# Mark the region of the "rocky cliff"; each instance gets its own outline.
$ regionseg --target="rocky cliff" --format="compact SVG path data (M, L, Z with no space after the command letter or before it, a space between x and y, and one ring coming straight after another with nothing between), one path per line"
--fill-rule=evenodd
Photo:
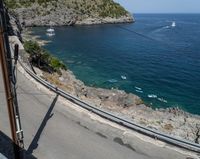
M19 20L23 25L28 26L46 26L53 25L51 26L69 25L88 25L92 24L113 23L125 23L134 21L133 16L129 13L121 6L117 3L112 0L31 0L27 1L23 0L6 0L5 2L10 10Z

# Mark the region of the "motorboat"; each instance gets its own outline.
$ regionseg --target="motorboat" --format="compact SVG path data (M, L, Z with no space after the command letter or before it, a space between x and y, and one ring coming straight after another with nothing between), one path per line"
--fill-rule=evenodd
M174 27L176 27L176 23L177 22L173 21L171 26Z
M121 79L126 80L127 78L127 77L122 75L121 78Z
M147 96L150 98L157 98L157 95L151 94Z

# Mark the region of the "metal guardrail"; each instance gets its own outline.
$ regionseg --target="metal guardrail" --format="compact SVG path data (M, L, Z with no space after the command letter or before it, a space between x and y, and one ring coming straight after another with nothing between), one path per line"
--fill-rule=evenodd
M121 117L119 117L109 112L96 107L89 104L69 94L53 85L41 78L36 75L26 67L23 63L19 61L20 64L23 68L30 76L43 85L52 91L69 100L81 107L90 111L102 117L107 119L120 125L122 125L128 128L151 137L165 142L185 149L200 153L200 144L193 143L189 141L183 139L179 139L154 130L148 128L137 124L129 120L124 119Z

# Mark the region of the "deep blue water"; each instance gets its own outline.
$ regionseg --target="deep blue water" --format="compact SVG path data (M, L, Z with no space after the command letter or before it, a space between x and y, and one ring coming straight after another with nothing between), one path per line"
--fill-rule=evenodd
M92 86L108 88L118 88L139 95L148 104L154 107L173 107L177 106L191 113L200 114L200 14L150 14L135 14L136 22L132 24L102 25L91 26L63 27L55 28L56 35L53 38L46 35L46 28L33 28L34 34L41 36L42 39L53 41L44 47L52 52L56 56L62 60L74 73L77 77L88 85ZM149 37L149 39L140 36L130 31L135 31ZM148 95L156 94L157 98L149 98ZM177 22L175 27L171 26L173 21ZM126 76L126 80L122 79L121 76Z

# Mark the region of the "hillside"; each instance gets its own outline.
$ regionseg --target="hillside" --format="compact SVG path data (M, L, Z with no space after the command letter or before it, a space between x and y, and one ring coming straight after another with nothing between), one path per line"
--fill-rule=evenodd
M112 0L28 0L5 0L8 7L18 18L20 22L27 26L34 26L59 25L90 24L113 23L134 22L133 18L123 7L116 3Z

